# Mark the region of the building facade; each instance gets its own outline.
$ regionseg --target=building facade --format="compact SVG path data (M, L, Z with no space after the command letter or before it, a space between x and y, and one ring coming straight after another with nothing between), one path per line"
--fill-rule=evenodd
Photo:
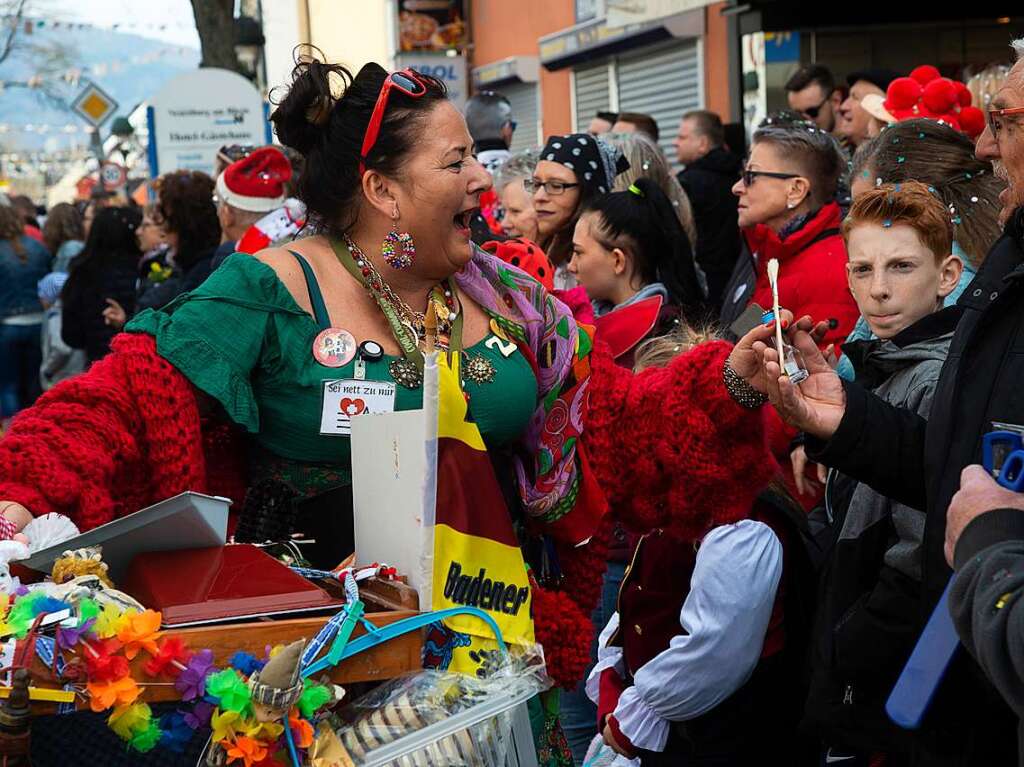
M611 0L522 0L513 4L502 0L473 0L470 16L472 27L471 80L475 90L489 89L501 92L511 100L517 122L516 145L541 144L547 135L584 130L598 111L626 111L648 113L658 122L662 146L672 158L671 142L684 112L706 107L720 113L727 122L736 119L729 96L726 22L720 12L725 3L711 5L673 0L630 4L633 10L641 6L643 19L637 20L619 12Z

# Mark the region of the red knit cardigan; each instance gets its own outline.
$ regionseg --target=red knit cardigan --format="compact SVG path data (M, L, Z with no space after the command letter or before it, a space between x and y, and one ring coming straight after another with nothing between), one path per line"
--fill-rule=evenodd
M219 494L241 502L246 489L244 450L239 430L201 412L202 399L185 376L156 353L154 340L146 334L121 334L112 341L112 352L83 374L55 386L15 419L0 444L0 500L18 501L36 515L57 512L67 515L85 530L187 490ZM696 541L710 528L746 518L755 498L779 468L768 450L764 414L740 408L723 388L722 368L730 347L722 341L696 347L664 368L651 368L636 376L616 365L607 350L598 344L591 357L592 369L582 448L594 477L624 524L639 532L659 527ZM549 673L563 684L571 684L584 670L590 638L588 617L598 599L604 567L604 536L598 534L588 546L558 548L566 589L536 594L535 612L560 617L564 625L537 622L537 634L548 655Z

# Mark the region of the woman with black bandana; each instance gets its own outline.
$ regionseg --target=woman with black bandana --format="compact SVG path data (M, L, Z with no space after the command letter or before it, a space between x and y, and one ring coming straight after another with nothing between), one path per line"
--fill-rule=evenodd
M611 191L616 176L629 168L629 164L620 151L598 138L585 133L550 137L542 151L532 178L525 181L526 190L532 195L541 245L556 268L555 285L556 289L569 289L575 286L575 278L565 270L572 253L572 237L580 212L596 198Z

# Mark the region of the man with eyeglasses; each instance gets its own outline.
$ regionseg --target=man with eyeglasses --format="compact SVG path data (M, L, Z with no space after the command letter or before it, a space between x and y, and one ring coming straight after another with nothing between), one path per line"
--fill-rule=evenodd
M928 418L888 404L856 383L841 381L820 353L804 322L789 338L803 354L810 376L797 387L780 377L776 353L768 347L743 376L755 387L760 382L783 419L807 434L807 457L861 481L907 507L923 509L922 603L916 621L924 628L954 570L948 606L961 641L968 651L955 656L945 673L920 674L914 689L920 703L931 701L921 727L913 733L916 765L1007 765L1024 763L1024 586L1024 493L1003 489L982 464L982 436L995 430L1024 429L1024 194L1024 38L1012 43L1018 60L990 104L989 123L976 144L977 157L993 162L995 173L1009 184L997 201L978 198L972 205L1002 204L1007 224L956 307L963 312L941 372ZM932 645L932 666L943 670L948 653L936 653ZM957 217L970 216L970 210L957 211Z
M821 129L830 133L835 131L838 109L843 100L843 93L836 87L833 75L827 67L817 64L811 64L800 67L789 79L784 86L787 93L787 100L790 108L816 124Z

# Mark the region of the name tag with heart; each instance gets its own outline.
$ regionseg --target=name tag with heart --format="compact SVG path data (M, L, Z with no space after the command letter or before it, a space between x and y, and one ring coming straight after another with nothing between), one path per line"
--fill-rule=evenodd
M382 382L348 379L324 381L323 401L320 433L326 435L347 436L351 434L351 419L356 416L367 414L393 413L395 405L396 385L392 382Z

